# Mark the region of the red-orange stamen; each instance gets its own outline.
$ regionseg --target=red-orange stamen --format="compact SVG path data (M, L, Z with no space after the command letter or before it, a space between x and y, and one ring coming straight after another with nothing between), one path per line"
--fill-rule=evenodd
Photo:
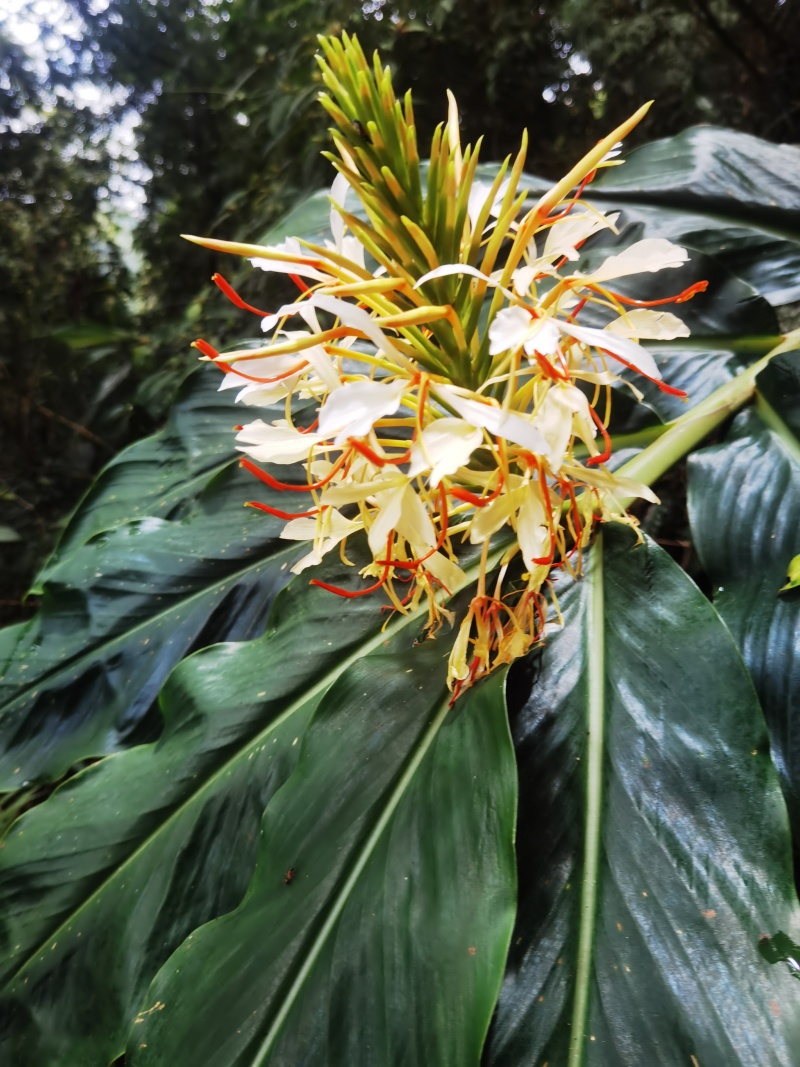
M709 283L706 279L693 284L677 295L648 301L636 299L612 292L611 294L616 301L627 306L647 308L673 303L683 303L691 299L698 293L706 291ZM595 285L586 285L589 289L601 295L605 295L604 289Z
M587 466L591 466L607 462L611 455L612 447L612 442L605 425L599 417L593 407L589 406L589 410L590 414L595 424L600 431L606 447L603 453L597 456L593 456L587 460Z
M376 466L381 467L387 464L393 464L398 465L409 461L411 453L409 448L404 453L399 456L393 457L385 457L380 456L364 442L356 438L350 437L347 441L352 447Z
M263 317L268 316L269 313L263 311L244 301L228 282L217 272L212 276L212 280L224 294L233 304L241 309L246 310Z
M604 349L598 349L606 355L611 357L637 373L657 386L662 392L685 399L688 395L686 392L675 387L670 386L662 381L653 377L637 367L636 367L617 354Z
M275 517L288 521L297 518L315 516L323 509L319 508L297 513L287 512L257 501L246 501L245 506L252 507L265 512Z
M486 496L480 497L462 488L454 488L448 490L449 494L454 497L473 506L481 508L486 506L500 495L503 487L504 481L502 470L499 474L499 480L496 489L490 494Z
M271 488L283 491L293 491L297 492L318 490L327 485L341 468L347 458L346 451L339 458L325 477L318 481L310 484L302 485L281 482L247 459L240 459L240 466L258 478Z
M365 589L358 591L349 591L316 579L311 579L310 584L317 586L335 594L348 599L352 599L372 593L384 585L388 577L392 565L390 561L384 567L383 573L376 583ZM391 552L392 534L390 533L387 544L387 557Z

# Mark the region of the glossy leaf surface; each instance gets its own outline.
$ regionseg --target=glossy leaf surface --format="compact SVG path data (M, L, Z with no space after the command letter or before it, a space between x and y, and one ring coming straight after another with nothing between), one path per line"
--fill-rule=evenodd
M515 768L500 680L495 677L449 710L439 647L406 650L393 642L382 656L364 659L340 680L318 710L306 734L297 770L265 814L259 866L245 901L237 911L191 936L154 981L129 1045L130 1062L223 1065L379 1063L386 1066L425 1062L462 1067L477 1063L498 990L514 914L513 831L515 808Z
M773 757L787 798L796 836L800 831L800 704L800 599L795 591L780 594L791 561L800 551L800 352L779 356L759 378L759 396L755 409L739 415L726 441L693 455L689 467L689 508L692 531L698 553L714 587L714 603L737 641L761 700L769 725Z
M755 693L733 642L710 604L665 552L650 542L633 548L629 534L609 529L593 548L586 578L562 592L565 628L554 629L536 665L531 697L512 723L520 773L519 914L495 1022L484 1062L492 1067L530 1063L671 1067L689 1063L789 1067L796 1062L800 1007L797 984L786 964L770 966L759 953L759 937L781 930L796 939L800 916L790 872L788 826Z

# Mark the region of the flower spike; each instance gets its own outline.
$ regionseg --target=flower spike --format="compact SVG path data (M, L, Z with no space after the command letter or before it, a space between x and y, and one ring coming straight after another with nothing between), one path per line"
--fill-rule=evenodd
M321 38L322 103L334 123L330 238L317 245L294 238L268 246L186 236L201 247L249 258L255 268L289 275L300 291L297 301L269 315L243 300L219 274L212 279L233 305L263 318L264 346L221 354L203 339L194 346L225 372L221 388L238 387L237 401L255 408L281 402L285 416L268 423L258 418L238 428L241 465L272 493L309 493L307 509L296 511L257 501L248 504L286 523L280 536L306 544L307 551L291 568L298 575L338 547L344 564L347 538L365 538L373 559L360 573L368 584L357 590L311 578L312 584L346 599L382 593L390 610L414 613L427 604L429 636L455 618L446 601L466 581L458 559L463 541L480 547L481 567L476 592L457 629L447 677L454 698L498 665L510 662L544 637L549 574L560 568L579 574L582 555L598 523L612 519L636 525L615 501L637 492L653 500L652 491L608 470L614 444L607 428L614 385L623 373L642 376L673 395L686 395L661 380L661 371L642 341L688 336L688 328L661 304L686 302L706 288L701 281L662 299L638 300L608 288L615 278L676 268L689 258L685 250L660 239L643 240L617 251L589 272L581 269L581 256L603 230L616 234L616 214L605 215L582 198L597 170L612 164L619 143L647 113L648 103L596 145L527 212L523 166L527 139L513 162L507 160L491 186L475 179L480 146L461 145L457 104L449 93L447 119L434 133L427 176L421 173L410 97L397 102L388 69L367 61L355 37ZM316 418L303 430L293 422L296 399L316 406ZM506 546L498 576L489 576L490 546ZM291 481L264 467L290 466L302 475ZM579 321L587 306L595 313L591 325Z

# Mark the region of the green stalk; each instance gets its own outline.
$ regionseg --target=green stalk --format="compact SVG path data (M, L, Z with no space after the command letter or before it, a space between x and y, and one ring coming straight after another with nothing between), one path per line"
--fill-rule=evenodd
M581 889L579 930L573 1007L567 1067L581 1067L585 1043L585 1032L588 1017L596 920L601 842L601 829L605 710L604 585L602 539L600 534L591 554L587 585L589 592L586 641L588 660L586 818L584 837L584 864Z
M736 377L719 388L681 417L664 427L659 437L639 454L619 468L616 473L627 476L650 486L731 415L741 408L755 395L757 377L782 348L780 344ZM622 497L618 500L626 508L632 503L635 497Z

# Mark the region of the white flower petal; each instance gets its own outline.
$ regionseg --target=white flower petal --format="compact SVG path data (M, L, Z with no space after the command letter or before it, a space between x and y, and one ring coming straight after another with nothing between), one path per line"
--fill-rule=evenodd
M522 504L527 487L523 487L508 493L504 493L485 507L477 509L469 528L469 539L472 544L482 543L503 526L515 515L518 508Z
M411 546L418 550L433 548L437 541L436 530L425 506L411 484L407 484L403 492L402 505L395 527L398 533L408 541Z
M520 306L512 306L499 310L489 327L488 334L490 343L489 348L489 354L494 355L517 348L523 343L532 324L532 319L530 313Z
M417 289L426 282L436 278L454 275L468 275L484 281L491 287L500 288L510 299L512 295L500 286L500 281L482 272L478 268L465 264L455 263L442 265L433 269L422 276L414 285L414 289Z
M571 214L550 227L545 244L543 258L550 260L563 256L574 261L580 257L576 246L600 230L608 228L614 229L619 214L604 216L589 213Z
M295 428L284 425L268 425L261 420L257 420L252 423L245 425L235 439L244 443L236 448L260 462L269 462L279 464L288 464L306 459L314 447L325 439L323 435L312 433L302 433Z
M270 378L290 370L298 365L306 357L296 353L287 354L245 361L241 361L241 367L244 372L251 377ZM233 370L224 375L218 391L234 388L242 389L244 385L251 384L249 379Z
M348 479L337 484L326 487L321 497L321 503L326 505L331 504L341 506L366 500L380 493L402 486L407 483L407 477L400 472L393 469L389 471L382 471L377 477L361 482Z
M381 558L386 558L382 555L386 550L389 534L395 529L399 520L403 505L406 486L401 485L395 488L380 494L378 498L379 510L369 530L368 537L369 546L374 556Z
M517 535L525 565L529 568L535 567L534 559L542 559L550 554L551 536L545 507L538 491L533 485L528 485L517 517Z
M303 351L303 356L309 361L320 380L330 392L339 389L342 383L331 358L321 345Z
M335 508L325 509L319 517L304 517L289 521L281 532L280 537L287 540L314 541L314 548L291 567L291 573L298 574L311 566L319 565L323 556L333 549L346 537L362 528L362 523L344 517Z
M376 347L394 359L399 366L410 367L411 363L391 342L366 311L338 298L313 293L307 302L328 312L339 317L343 324L359 331L372 340Z
M420 437L412 446L408 476L412 478L430 469L429 483L432 488L436 488L443 477L454 473L458 468L467 463L468 459L481 442L483 436L481 430L460 419L442 418L437 420L424 429Z
M585 277L594 282L599 282L639 273L659 271L663 269L678 267L687 262L689 258L688 251L663 238L648 238L635 243L619 253L610 257L595 271Z
M335 178L331 187L330 196L332 202L330 213L330 227L337 252L341 252L345 231L345 223L340 213L334 205L338 205L344 209L347 194L350 189L350 185L346 177L340 173Z
M491 184L476 180L471 187L468 203L468 214L472 228L474 229L481 211L486 203L492 188ZM497 218L509 184L508 178L500 186L491 204L490 214Z
M296 374L271 384L259 383L252 383L244 387L237 395L235 401L250 406L267 406L285 398L298 382L303 372L301 371Z
M528 296L535 277L539 271L539 266L529 265L516 269L512 274L512 287L517 296L524 297Z
M635 309L607 324L607 330L623 337L667 340L690 336L690 330L682 320L673 314L649 309Z
M523 347L528 356L533 356L536 351L546 356L555 354L561 338L559 328L551 318L543 318L538 320L533 320Z
M547 451L547 445L541 433L535 428L530 420L513 412L508 412L498 407L468 398L456 393L452 387L438 386L436 392L470 424L487 429L493 435L501 437L534 453L543 453Z
M314 267L298 262L258 257L254 257L249 259L252 266L269 272L292 274L321 281L328 281L329 277ZM267 250L290 255L302 259L310 258L309 254L299 243L296 239L290 237L280 244L273 246L267 246Z
M319 413L319 433L325 437L336 434L334 443L338 445L349 437L361 437L369 433L377 420L395 413L400 406L407 382L403 380L390 383L363 380L349 383L329 394Z
M623 362L650 378L660 380L662 376L651 354L639 345L627 338L618 336L606 330L580 326L554 320L564 334L593 347L600 349L620 358Z
M437 579L449 593L453 592L467 581L465 572L441 552L437 551L424 562L425 569Z
M584 394L574 386L557 384L550 388L534 420L534 424L542 433L548 444L547 459L552 471L557 472L561 468L572 436L576 433L592 451L596 451L592 441L598 432L590 415L588 401Z

